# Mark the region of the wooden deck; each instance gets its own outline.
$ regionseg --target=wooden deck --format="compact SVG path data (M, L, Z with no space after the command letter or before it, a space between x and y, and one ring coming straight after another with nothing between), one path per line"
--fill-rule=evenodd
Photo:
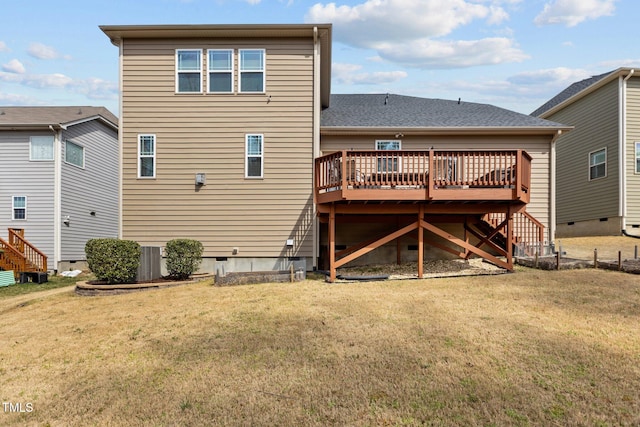
M458 201L470 202L493 201L521 203L528 203L530 198L531 170L531 157L523 150L502 151L350 151L345 150L317 158L315 165L315 199L317 204L345 201Z
M531 172L531 157L523 150L489 151L442 151L438 150L418 151L350 151L344 150L317 158L315 162L315 201L320 220L328 224L329 280L335 281L336 269L381 246L406 235L414 237L418 240L418 278L423 276L424 245L431 245L465 259L475 255L509 270L513 270L513 251L515 245L535 254L544 238L544 226L525 211L530 198ZM402 216L404 224L385 236L380 236L336 252L336 222L344 221L347 216L357 220L366 221L376 218L391 222ZM441 221L462 224L463 236L455 236L440 228ZM452 246L442 245L429 236L437 236L448 241ZM471 245L470 238L479 242Z

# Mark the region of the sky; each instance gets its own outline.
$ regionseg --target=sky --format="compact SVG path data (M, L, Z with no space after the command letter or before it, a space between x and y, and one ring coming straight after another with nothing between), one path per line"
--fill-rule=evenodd
M636 0L340 0L333 2L284 0L0 0L0 106L55 106L78 105L105 106L115 114L119 114L118 50L100 29L99 25L224 24L274 24L333 23L332 72L331 93L386 93L490 104L525 114L529 114L572 83L622 67L640 67L640 46L637 41L637 22L640 15L640 2Z

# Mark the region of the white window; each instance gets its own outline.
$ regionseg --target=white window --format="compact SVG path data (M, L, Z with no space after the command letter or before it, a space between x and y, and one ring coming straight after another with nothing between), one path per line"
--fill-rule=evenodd
M32 136L30 139L30 160L35 161L50 161L54 160L54 136Z
M600 150L589 153L589 179L591 180L599 178L606 177L606 148Z
M263 135L257 134L248 134L246 137L246 146L245 177L250 178L263 178Z
M65 162L79 167L84 169L84 147L81 146L70 141L65 141Z
M156 139L155 135L143 134L138 136L138 178L155 178L156 170Z
M265 92L265 49L241 49L239 52L240 61L239 70L239 92L254 92L261 93Z
M399 172L398 156L391 153L387 155L383 154L378 154L377 166L377 170L382 173L389 172ZM401 149L401 140L376 140L376 150L396 151Z
M201 92L202 76L201 78L202 68L202 54L201 50L194 50L180 49L176 51L176 91L180 93L197 93Z
M640 142L635 142L635 173L640 173Z
M26 218L27 200L26 196L12 196L12 220L25 220Z
M208 51L208 92L213 93L229 93L233 92L233 50L227 49L213 49Z

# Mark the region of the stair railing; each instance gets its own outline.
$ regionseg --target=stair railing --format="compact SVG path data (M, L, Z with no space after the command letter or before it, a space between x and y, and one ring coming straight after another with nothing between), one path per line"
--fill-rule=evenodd
M25 260L25 265L21 271L30 271L47 272L47 256L41 251L23 237L23 230L19 229L9 229L9 245L16 249L17 251L21 252Z

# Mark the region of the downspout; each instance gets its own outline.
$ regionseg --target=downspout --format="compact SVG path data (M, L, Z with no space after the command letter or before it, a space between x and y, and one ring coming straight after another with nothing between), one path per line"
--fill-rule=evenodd
M627 203L627 193L626 188L627 184L626 169L626 151L627 138L626 107L627 89L626 91L627 82L633 75L635 70L631 69L627 76L623 78L620 75L620 80L619 115L620 113L619 122L619 178L619 215L621 218L621 228L622 234L628 236L626 229Z
M62 128L60 127L56 130L53 125L49 125L49 129L54 133L54 192L53 197L54 201L53 205L54 239L54 255L53 263L49 268L57 272L59 263L61 260L61 234L62 228L61 195L62 191L61 186L61 153L60 146L62 139Z
M313 270L317 269L319 246L319 219L318 221L315 199L315 160L320 154L320 117L321 105L320 82L320 46L318 34L318 28L314 25L313 32L314 45L313 66L313 108L312 163L312 187L313 221L313 228L312 233L313 239L312 260Z
M556 221L556 141L562 135L562 130L558 130L551 141L550 148L550 166L551 170L550 179L550 195L549 224L548 237L550 242L555 241Z
M118 46L119 48L119 89L120 97L119 95L118 134L118 142L119 160L118 164L119 168L118 179L118 238L123 239L123 133L123 86L123 48L124 40L121 40Z

